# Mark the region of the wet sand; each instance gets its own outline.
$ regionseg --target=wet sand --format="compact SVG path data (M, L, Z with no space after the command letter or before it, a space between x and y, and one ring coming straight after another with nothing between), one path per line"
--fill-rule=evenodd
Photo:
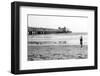
M28 61L36 61L40 60L38 61L43 60L53 60L68 59L84 59L88 58L88 49L87 45L84 45L81 49L80 45L49 45L45 46L47 45L43 46L38 46L28 45Z

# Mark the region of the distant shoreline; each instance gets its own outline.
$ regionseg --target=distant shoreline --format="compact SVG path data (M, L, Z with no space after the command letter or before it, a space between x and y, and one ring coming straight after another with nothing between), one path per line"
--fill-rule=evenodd
M43 34L33 34L36 35L55 35L59 34L57 35L61 34L64 35L62 34L71 35L80 35L78 34L83 35L88 35L88 33L86 32L74 32L70 33L55 33ZM30 34L30 36L31 36L31 35Z

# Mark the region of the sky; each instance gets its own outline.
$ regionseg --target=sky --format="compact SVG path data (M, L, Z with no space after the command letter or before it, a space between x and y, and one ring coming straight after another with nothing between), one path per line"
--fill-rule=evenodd
M59 27L65 27L72 31L73 32L87 32L88 30L88 20L87 22L88 18L89 17L84 16L86 17L82 16L62 16L48 15L36 15L32 14L34 15L28 15L28 26L33 27L38 27L36 28L40 27L47 28L52 28L57 29Z

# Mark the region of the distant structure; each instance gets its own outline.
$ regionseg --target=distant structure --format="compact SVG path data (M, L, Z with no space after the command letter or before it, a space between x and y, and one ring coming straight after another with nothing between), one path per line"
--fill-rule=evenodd
M65 28L67 27L60 28L62 27L58 27L58 29L54 29L46 28L38 28L32 27L28 27L28 35L41 34L47 34L60 33L71 33L73 32L67 29Z

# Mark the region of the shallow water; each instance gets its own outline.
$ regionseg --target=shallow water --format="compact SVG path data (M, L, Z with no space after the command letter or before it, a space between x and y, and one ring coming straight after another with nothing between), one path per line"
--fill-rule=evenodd
M42 35L44 34L40 35L29 35L28 38L28 44L33 46L34 45L80 45L80 38L82 35L83 39L83 45L87 45L88 44L87 40L88 42L87 38L88 40L88 34L86 33L64 33L62 34L46 34Z

